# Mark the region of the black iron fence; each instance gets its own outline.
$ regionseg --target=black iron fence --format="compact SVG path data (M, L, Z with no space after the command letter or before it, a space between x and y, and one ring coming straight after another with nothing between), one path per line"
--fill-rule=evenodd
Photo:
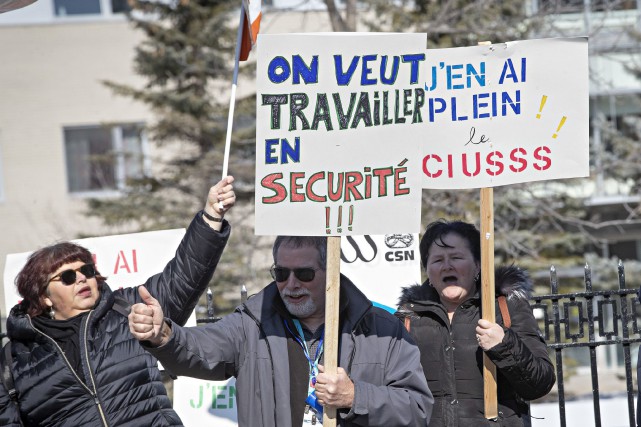
M553 352L556 366L560 427L566 427L566 405L567 397L564 380L567 376L564 367L568 358L564 357L564 353L573 348L587 348L589 353L589 365L595 426L600 427L602 422L597 353L597 348L603 346L616 346L616 351L622 351L623 355L629 424L631 427L635 426L635 415L634 398L636 394L634 383L637 371L632 366L632 350L636 348L641 341L639 315L641 307L636 289L626 289L623 262L618 263L618 290L593 290L591 269L586 264L584 278L586 291L570 293L559 293L559 289L556 270L551 267L551 293L547 295L536 295L531 298L531 305L537 314L542 314L542 327L548 347Z

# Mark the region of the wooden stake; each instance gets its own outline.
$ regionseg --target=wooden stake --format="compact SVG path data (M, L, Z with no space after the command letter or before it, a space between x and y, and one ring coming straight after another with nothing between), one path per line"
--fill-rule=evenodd
M481 286L482 318L492 322L496 322L495 311L495 290L494 257L494 229L493 206L493 188L481 188L480 193L481 227ZM485 416L488 420L498 418L497 386L496 379L496 367L484 353L483 357L484 365L483 373L484 381L484 404Z
M324 364L325 372L329 374L336 374L338 365L337 360L338 355L339 325L340 266L340 236L329 236L327 244L326 290L325 319L324 346ZM331 408L324 408L323 423L323 427L336 427L337 423L336 418L336 410Z

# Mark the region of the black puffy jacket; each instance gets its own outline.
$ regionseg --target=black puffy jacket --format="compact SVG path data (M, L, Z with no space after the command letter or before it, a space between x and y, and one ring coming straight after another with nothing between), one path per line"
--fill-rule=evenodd
M512 326L505 330L503 341L486 352L497 368L497 378L499 419L495 422L488 422L484 417L483 380L483 351L478 345L475 331L480 315L481 300L478 294L464 302L457 308L450 324L447 311L441 303L437 291L427 283L405 288L400 299L399 317L409 318L410 334L416 341L421 353L421 361L429 387L434 396L435 402L430 427L505 426L522 426L529 421L527 400L540 398L549 392L555 381L554 369L547 352L545 344L527 299L531 288L531 282L523 270L510 266L496 269L496 296L505 294ZM504 324L497 304L496 311L497 323Z
M7 322L7 332L11 341L13 358L12 371L19 398L20 416L25 426L110 426L182 426L181 420L172 408L161 378L156 359L146 352L129 332L128 318L112 309L116 294L132 304L141 301L136 287L111 291L106 283L100 283L100 300L83 320L80 330L81 362L86 381L81 381L70 367L58 345L50 338L34 328L33 323L20 304L13 308ZM186 322L211 278L228 239L230 228L225 221L220 233L212 230L198 213L187 231L174 257L160 273L149 278L144 285L159 302L166 316L181 325ZM0 426L19 426L15 405L9 401L6 390L0 384Z

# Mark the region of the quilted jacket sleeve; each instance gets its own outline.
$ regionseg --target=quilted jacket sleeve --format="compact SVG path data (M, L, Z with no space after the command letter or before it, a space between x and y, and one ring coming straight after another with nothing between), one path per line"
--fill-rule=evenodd
M199 212L192 221L185 234L178 248L174 257L165 267L162 273L157 274L147 279L145 286L149 291L159 302L166 317L170 319L177 324L184 326L212 277L228 240L231 228L228 222L224 219L221 231L217 232L207 225ZM124 290L135 303L142 302L136 289Z
M497 368L521 397L527 400L537 399L547 394L555 383L554 369L548 355L546 345L543 339L529 304L526 300L517 297L507 301L512 322L511 327L505 331L505 335L502 342L486 352L489 357L495 364Z

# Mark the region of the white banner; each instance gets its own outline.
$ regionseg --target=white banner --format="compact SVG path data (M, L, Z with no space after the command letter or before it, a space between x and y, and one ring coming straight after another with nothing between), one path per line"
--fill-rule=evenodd
M421 163L424 188L456 189L490 187L516 183L586 176L589 174L589 116L588 47L587 38L529 40L460 48L427 50L426 60L425 101L422 109L426 127L422 140L423 148Z
M418 160L425 126L418 121L416 109L424 82L420 75L419 63L424 62L426 38L425 34L326 33L306 34L259 35L257 64L256 207L256 235L347 235L380 234L389 231L389 221L381 221L381 213L394 212L394 223L399 232L418 232L420 225L421 172Z
M340 271L357 285L360 290L376 305L381 306L391 312L395 312L402 288L421 283L421 273L418 234L388 234L382 235L348 236L341 238L341 262Z

